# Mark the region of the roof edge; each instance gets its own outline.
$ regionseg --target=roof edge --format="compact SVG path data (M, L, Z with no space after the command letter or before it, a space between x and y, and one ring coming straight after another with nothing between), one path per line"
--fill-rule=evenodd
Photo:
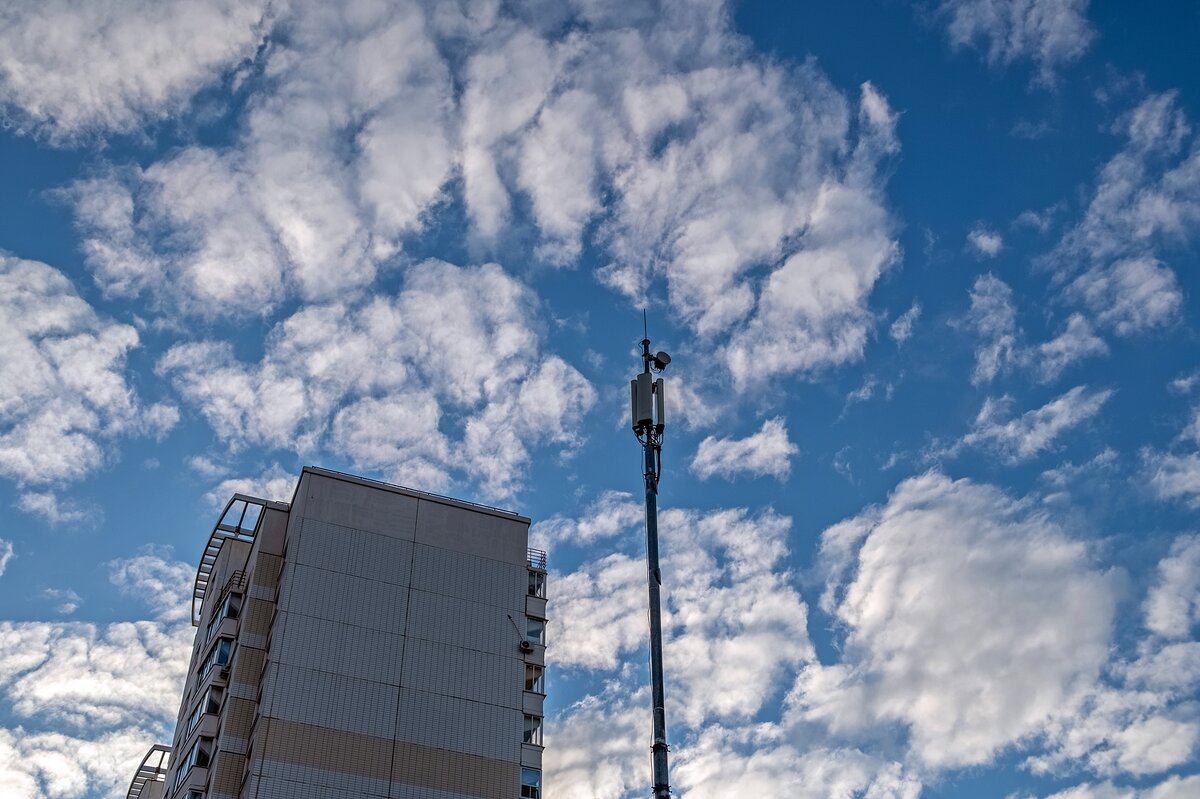
M509 510L420 490L311 465L303 467L301 474L310 473L319 476L390 491L415 498L461 508L527 524L533 522L530 518ZM300 488L298 481L296 491ZM296 500L293 494L293 505Z

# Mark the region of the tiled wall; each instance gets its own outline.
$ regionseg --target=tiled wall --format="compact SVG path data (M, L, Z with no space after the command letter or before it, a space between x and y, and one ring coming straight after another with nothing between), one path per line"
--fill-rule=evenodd
M243 794L244 799L378 797L414 799L514 799L518 794L521 748L524 663L521 653L527 575L524 562L526 526L512 520L305 473L289 523L286 555L279 577L278 605L262 680L258 722Z

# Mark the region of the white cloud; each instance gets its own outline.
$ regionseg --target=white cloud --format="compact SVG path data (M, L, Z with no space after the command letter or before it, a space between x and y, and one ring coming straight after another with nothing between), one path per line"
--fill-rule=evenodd
M669 683L667 717L673 745L673 786L691 796L725 796L758 786L770 775L795 783L797 766L808 784L801 796L851 796L873 784L879 796L916 797L896 767L851 750L803 752L789 740L790 733L770 718L777 713L770 700L813 655L806 632L807 614L787 568L790 521L768 510L754 515L741 508L706 512L672 509L660 513L664 584L664 646ZM547 797L627 797L649 785L650 778L644 751L650 702L645 672L646 573L644 559L619 552L587 562L571 573L552 575L555 609L549 632L554 642L548 653L556 669L605 669L602 687L550 719L545 764ZM634 526L623 510L600 525L606 530ZM580 531L590 514L585 511L579 520L557 519L556 528ZM596 502L610 508L633 503L619 495L605 495ZM892 795L884 788L901 784L909 787Z
M194 632L190 625L167 626L149 621L115 623L103 626L79 623L21 622L0 622L0 663L0 688L11 703L15 717L53 722L82 730L94 730L126 724L154 724L175 716Z
M1037 346L1034 358L1040 378L1044 381L1054 380L1069 366L1088 357L1106 355L1109 351L1105 342L1094 333L1091 325L1086 318L1080 314L1072 314L1068 319L1066 328L1058 336Z
M1154 786L1143 789L1117 786L1110 782L1080 785L1054 794L1046 799L1189 799L1200 793L1200 776L1174 776Z
M1065 296L1088 309L1099 323L1124 336L1171 324L1179 315L1183 298L1175 273L1163 260L1172 247L1193 238L1200 227L1200 150L1174 93L1151 95L1121 119L1117 129L1125 138L1124 147L1101 168L1093 195L1080 221L1067 233L1045 260L1065 289Z
M1181 374L1169 382L1168 386L1169 390L1173 393L1184 395L1188 395L1198 386L1200 386L1200 369L1189 373Z
M594 402L594 391L581 374L554 355L544 354L530 321L536 317L533 293L495 264L463 269L437 260L411 268L402 290L394 297L378 296L366 302L305 306L271 330L261 363L239 362L228 343L207 341L176 345L159 360L158 371L170 378L187 402L197 406L220 438L236 448L264 445L306 454L323 445L350 458L356 468L382 471L393 481L429 488L444 489L458 472L476 480L488 497L508 496L519 484L533 438L568 447L577 442L578 421Z
M1158 452L1148 449L1142 451L1142 460L1150 486L1160 498L1168 500L1180 500L1193 507L1200 507L1200 453L1175 454Z
M264 314L292 295L309 302L341 301L372 283L382 263L396 257L406 236L421 231L449 192L462 191L475 252L494 255L515 227L533 223L537 256L553 263L575 263L588 243L601 249L603 282L638 299L661 280L674 313L719 354L741 382L859 359L875 319L866 304L876 281L900 256L884 203L882 164L898 151L895 115L878 89L864 83L855 108L811 65L790 66L755 57L731 27L723 3L661 8L637 17L603 14L588 6L565 12L581 23L532 26L501 8L418 7L407 2L342 10L324 3L295 2L284 12L287 35L272 41L233 146L222 150L191 146L147 167L122 168L76 185L72 193L90 267L105 290L120 297L149 293L165 308L208 314ZM517 209L529 209L530 219L513 220Z
M672 676L671 717L693 727L708 719L747 720L756 714L791 669L811 658L806 609L784 566L790 521L768 510L753 516L742 508L703 513L673 509L660 513L666 665ZM553 574L555 610L550 632L555 641L548 653L557 667L613 670L623 656L638 650L645 640L646 572L643 558L616 553L590 562L570 574Z
M969 232L967 236L968 243L973 247L978 254L991 258L999 254L1003 247L1003 240L1000 234L983 227L977 227Z
M55 612L61 615L70 615L74 613L82 603L82 599L78 593L71 589L57 589L49 588L42 591L43 597L56 603L55 608Z
M110 571L109 580L125 594L140 598L153 610L156 619L167 622L190 622L192 594L197 567L180 561L171 561L151 549L142 554L129 558L114 560L108 564Z
M985 274L976 279L970 294L971 307L965 321L976 333L980 341L976 351L972 382L977 385L991 381L1000 375L1017 368L1031 370L1043 383L1055 380L1070 366L1086 358L1108 354L1108 346L1094 332L1092 324L1082 314L1071 314L1063 331L1053 338L1040 344L1026 344L1023 330L1017 325L1017 312L1011 288L993 275Z
M1116 261L1106 270L1092 269L1074 279L1069 288L1069 293L1091 311L1100 323L1111 328L1119 335L1125 336L1164 325L1175 318L1181 306L1182 298L1174 272L1154 258L1138 257Z
M0 695L11 710L9 723L21 726L0 728L0 793L21 799L79 799L102 791L116 795L127 786L131 775L150 744L169 740L195 632L188 621L187 604L194 572L191 566L149 552L110 563L112 581L125 592L144 599L154 612L152 620L98 624L71 622L0 622ZM58 592L69 599L72 592Z
M972 429L963 439L963 444L986 448L1000 455L1007 463L1014 464L1027 460L1052 447L1056 439L1064 433L1094 417L1113 394L1113 390L1088 390L1086 386L1077 386L1039 408L1029 411L1013 419L1010 414L1011 398L987 399L976 418Z
M922 789L920 781L900 766L856 749L803 748L779 741L767 724L757 728L729 729L715 725L706 729L678 755L673 765L672 780L681 786L689 799L723 799L734 796L784 796L794 799L852 799L856 797L879 799L918 799Z
M530 536L532 545L549 550L557 542L572 542L587 544L608 539L627 529L643 522L645 512L643 503L626 492L609 490L604 492L587 506L578 518L557 515L532 524Z
M169 307L207 315L264 314L291 295L310 301L341 299L373 282L380 263L397 253L400 236L423 228L423 216L439 198L453 167L455 133L450 116L456 105L449 71L425 25L424 12L413 3L337 5L298 1L289 5L284 24L288 32L266 51L263 82L243 121L235 146L224 149L191 146L143 169L136 167L79 183L72 190L89 266L107 292L124 297L147 293Z
M895 319L889 329L889 334L898 345L902 345L912 336L914 328L922 313L922 308L919 302L914 301L913 305L906 311Z
M1014 500L990 486L929 473L900 484L883 507L874 508L827 529L822 536L821 561L829 578L821 605L845 627L841 661L804 668L789 699L797 718L822 722L837 734L858 734L877 725L897 724L907 730L909 751L920 762L935 768L987 763L1002 749L1038 733L1054 718L1069 713L1095 681L1107 658L1119 580L1094 568L1084 543L1072 539L1030 501Z
M71 502L60 503L59 498L52 492L26 492L21 494L18 500L18 507L23 511L32 515L39 516L52 526L57 526L61 524L75 524L85 521L93 514L100 514L98 510L92 510Z
M264 499L287 503L291 502L299 476L297 472L288 471L276 462L257 475L246 477L230 477L223 480L205 495L209 505L216 511L222 510L233 494L240 493Z
M90 133L125 132L146 121L164 118L183 107L191 95L241 60L252 56L264 29L264 16L269 4L261 0L137 0L120 3L91 3L72 0L5 3L0 15L0 102L15 109L18 125L46 135L56 141L73 139Z
M82 799L101 791L108 796L123 796L134 771L151 744L162 742L154 733L138 728L126 728L95 735L77 736L56 732L34 732L19 726L13 729L0 728L0 793L8 799Z
M1081 58L1096 34L1085 16L1089 0L942 0L936 12L946 26L949 40L953 48L980 47L985 50L988 63L994 66L1006 66L1018 60L1030 59L1038 64L1040 82L1053 84L1057 68Z
M1148 595L1144 607L1147 628L1158 635L1170 639L1180 639L1189 637L1192 629L1200 620L1200 536L1184 536L1175 542L1168 557L1160 562L1158 568L1158 579Z
M0 539L0 576L3 575L9 563L15 556L12 542L4 539Z
M967 320L982 341L976 352L975 365L972 375L972 382L978 385L989 381L1010 367L1017 359L1019 331L1016 322L1016 311L1012 298L1012 290L1007 284L990 274L985 274L976 279L970 294L971 306Z
M715 476L730 480L741 474L756 476L771 476L783 481L790 473L792 459L799 451L798 447L789 440L784 420L778 417L764 421L759 431L743 439L707 437L700 442L690 465L691 471L703 480Z
M104 319L80 297L64 274L45 264L0 254L0 474L24 484L60 482L79 478L99 468L105 460L107 442L121 433L135 433L148 428L159 430L169 421L161 410L144 411L126 380L126 356L139 342L134 328Z

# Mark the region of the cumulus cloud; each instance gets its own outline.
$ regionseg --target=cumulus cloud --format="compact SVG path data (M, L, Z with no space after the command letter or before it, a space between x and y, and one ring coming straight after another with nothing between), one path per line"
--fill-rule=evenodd
M80 623L0 622L0 640L7 655L0 657L0 685L18 718L48 720L82 730L129 724L155 724L175 714L194 632L189 626L166 627L153 621L115 623L104 626Z
M985 50L987 62L994 66L1007 66L1018 60L1032 60L1037 64L1041 83L1053 83L1058 68L1079 59L1087 49L1096 33L1085 15L1090 0L942 0L937 10L937 16L944 25L951 45L956 49L971 47Z
M105 319L81 298L65 275L44 263L20 259L0 253L0 394L0 475L25 483L42 484L77 479L99 468L105 460L108 441L121 434L160 430L171 423L169 410L144 410L126 378L126 357L138 344L138 335L132 327ZM33 499L34 512L46 504Z
M18 507L24 512L40 517L53 527L63 524L76 524L86 521L94 514L98 515L101 511L86 508L73 502L60 502L58 496L52 492L25 492L18 498Z
M1171 248L1192 238L1200 221L1200 148L1174 92L1149 96L1119 121L1116 131L1124 137L1124 147L1103 166L1085 213L1044 260L1064 289L1064 297L1083 306L1100 324L1125 337L1164 326L1177 319L1183 299L1176 275L1165 260Z
M559 514L533 524L530 532L531 542L542 548L552 548L557 542L571 542L586 544L608 539L644 520L645 509L641 500L626 492L609 490L587 505L579 517L570 517Z
M1055 718L1071 711L1094 682L1107 658L1118 590L1118 578L1094 568L1086 548L1026 500L1014 500L993 487L932 472L900 483L885 504L835 525L822 533L821 562L828 576L821 606L843 626L842 656L835 662L804 667L788 700L798 718L826 725L835 734L856 734L877 725L897 725L906 730L909 750L918 761L934 768L988 763L1002 748L1036 734Z
M673 783L693 796L720 796L735 788L753 788L770 774L796 782L789 770L799 763L810 784L800 796L824 796L824 787L845 786L847 791L900 782L895 767L854 751L807 753L796 747L778 721L771 721L770 697L785 686L800 666L813 658L806 631L807 613L786 567L790 521L768 510L753 514L745 509L706 511L670 509L659 515L663 554L665 654L670 681L667 713L675 749ZM646 759L636 754L644 750L650 699L645 681L646 572L643 558L617 552L586 562L573 572L552 574L555 607L550 630L554 645L547 651L557 669L604 670L602 688L564 709L549 725L545 765L547 796L624 797L650 783ZM612 520L602 524L607 529L640 527L641 517ZM556 519L556 528L579 529L587 513L573 525ZM610 506L622 500L610 495L599 500Z
M1181 501L1193 507L1200 507L1200 453L1174 454L1147 449L1142 452L1143 466L1147 475L1150 487L1157 496L1163 499Z
M198 408L221 439L236 448L263 445L306 454L322 445L350 459L356 468L381 471L396 482L437 490L446 488L458 470L477 481L488 497L508 496L519 484L533 436L566 447L577 442L577 422L594 402L594 390L579 372L554 355L530 356L542 350L530 320L535 318L533 293L495 264L463 269L437 260L411 268L401 292L360 302L305 306L272 329L260 363L238 361L227 342L201 341L176 345L161 358L157 370L171 379L186 401Z
M745 720L753 717L787 672L811 657L806 608L784 567L790 520L768 511L753 515L744 509L729 509L705 513L672 509L660 514L664 585L664 631L667 666L672 675L671 717L693 727L708 719ZM587 563L570 574L553 574L555 610L551 633L556 642L547 654L564 668L616 669L622 657L640 649L646 637L645 559L618 552Z
M638 6L618 16L590 6L573 8L539 26L498 7L472 10L405 3L348 7L297 1L289 5L272 40L233 145L222 149L192 145L147 166L118 167L75 185L72 195L89 265L104 290L116 296L150 295L162 306L199 314L262 314L290 297L321 303L365 288L449 197L463 199L474 251L491 255L514 230L532 226L537 257L554 264L576 264L587 245L598 248L602 282L636 299L664 283L668 301L680 319L717 351L738 381L817 369L860 357L875 319L866 306L875 282L900 256L883 196L887 160L898 151L895 114L876 87L864 83L853 105L812 65L788 66L756 57L731 27L723 3Z
M156 619L167 622L190 622L192 593L196 571L195 566L179 561L169 560L160 553L150 550L131 558L118 559L107 564L110 570L109 581L120 589L122 593L142 599L153 611Z
M1170 639L1181 639L1189 637L1192 629L1200 620L1200 536L1185 536L1177 540L1172 547L1170 555L1159 563L1157 580L1146 599L1144 607L1147 628L1158 635Z
M209 505L216 511L221 510L233 494L239 493L264 499L287 503L291 502L298 479L298 473L287 470L275 462L257 475L245 477L230 477L223 480L205 495Z
M979 255L990 258L996 256L1003 248L1003 239L1000 234L983 227L978 227L968 232L967 239L969 244Z
M889 329L889 334L898 346L904 344L912 335L916 324L922 314L922 307L918 302L914 301L913 305L906 311L895 319Z
M1007 463L1014 464L1028 460L1049 449L1062 434L1094 417L1113 394L1113 390L1090 390L1085 386L1077 386L1043 406L1013 418L1009 412L1012 402L1011 398L987 399L976 417L972 430L963 438L963 444L985 448L999 454Z
M1200 791L1200 776L1174 776L1154 786L1141 789L1137 788L1117 786L1110 782L1080 785L1051 795L1046 799L1188 799Z
M1036 346L1034 359L1039 376L1044 381L1054 380L1069 366L1086 358L1107 355L1109 351L1107 344L1095 333L1087 318L1080 314L1073 314L1068 318L1066 328L1057 336Z
M1084 359L1107 354L1108 348L1085 316L1077 313L1070 316L1064 329L1056 336L1039 344L1029 344L1017 321L1017 312L1011 287L991 274L986 274L977 278L970 293L971 306L965 322L977 335L979 342L976 348L972 382L977 385L989 382L1001 375L1016 369L1031 370L1043 383L1055 380L1070 366Z
M267 0L139 0L117 3L91 3L74 0L50 0L46 2L8 2L0 12L0 101L11 109L20 126L61 142L93 133L126 132L147 121L163 118L183 107L190 96L242 60L253 55L267 25Z
M1115 660L1108 666L1108 681L1099 685L1084 699L1075 718L1059 718L1047 728L1045 752L1029 758L1026 764L1034 773L1055 773L1079 764L1100 775L1130 774L1135 775L1159 774L1187 763L1200 741L1200 720L1194 702L1195 692L1200 683L1200 644L1190 636L1197 620L1196 599L1200 586L1200 547L1195 536L1183 536L1174 541L1169 554L1158 563L1157 575L1142 605L1144 629L1150 634L1139 640L1133 657Z
M209 315L264 314L289 295L312 301L341 297L374 281L379 263L396 253L400 236L423 228L422 216L438 198L451 169L455 135L449 116L455 106L450 74L425 23L425 13L413 3L336 5L301 1L287 6L286 31L266 52L265 78L242 123L238 141L226 149L191 146L143 169L135 166L80 182L72 190L89 266L107 292L121 297L147 294L172 308Z
M990 381L1017 360L1019 332L1016 321L1016 309L1012 299L1012 289L992 274L985 274L976 279L970 294L971 305L967 320L982 341L976 353L972 382L978 384Z
M150 745L162 741L149 731L133 728L86 736L27 730L19 726L13 729L0 728L0 792L8 799L81 799L101 790L112 796L124 795L132 774Z
M785 422L781 416L765 421L759 431L743 439L708 437L701 441L690 465L691 471L703 480L715 476L731 480L741 474L756 476L772 476L779 480L785 479L790 473L792 459L799 451L797 446L789 440Z
M149 744L167 740L173 725L195 631L190 625L187 602L194 568L150 551L109 564L111 581L123 591L144 600L153 612L150 620L102 624L76 622L0 621L0 693L11 710L9 728L0 727L0 789L6 797L78 799L95 791L122 791Z

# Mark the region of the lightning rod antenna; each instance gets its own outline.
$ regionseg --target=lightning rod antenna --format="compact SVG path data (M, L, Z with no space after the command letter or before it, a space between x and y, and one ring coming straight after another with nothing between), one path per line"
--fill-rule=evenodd
M653 799L670 799L665 711L665 698L660 599L662 577L660 568L657 527L657 494L661 471L661 447L665 423L664 383L662 378L654 378L652 372L662 372L672 359L666 352L651 353L646 312L643 308L644 334L642 345L643 370L631 383L632 428L643 449L646 515L647 573L649 600L649 623L653 726L652 747Z

